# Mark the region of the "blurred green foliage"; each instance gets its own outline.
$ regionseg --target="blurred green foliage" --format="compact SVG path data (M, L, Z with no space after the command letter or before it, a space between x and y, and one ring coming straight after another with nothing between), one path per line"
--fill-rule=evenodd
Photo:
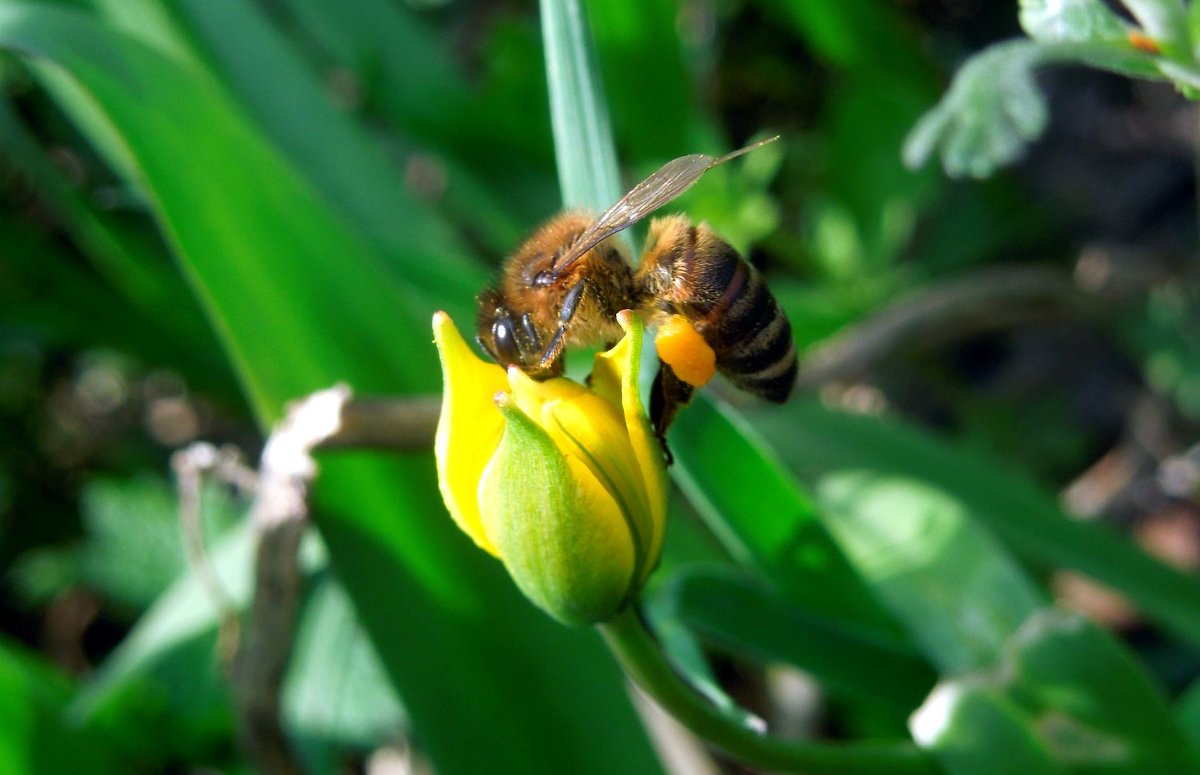
M255 449L288 400L344 380L361 393L428 394L439 388L428 321L441 308L469 328L474 295L521 236L561 205L606 198L675 155L721 152L767 132L784 140L710 173L674 206L710 223L763 269L790 318L804 361L800 394L785 408L752 407L719 386L682 415L671 436L677 489L666 556L647 593L646 610L676 668L733 718L755 681L733 684L719 666L793 666L814 677L826 693L820 727L834 737L915 740L943 772L1189 771L1200 766L1200 580L1153 558L1115 530L1067 515L1107 491L1096 461L1141 458L1088 515L1135 527L1170 509L1198 523L1195 459L1200 387L1194 176L1195 117L1166 89L1097 78L1104 96L1061 113L1058 102L1088 97L1042 66L1081 63L1195 92L1198 4L1140 0L1118 14L1101 1L1023 2L978 20L953 2L590 0L584 26L558 29L531 4L412 3L401 0L0 0L0 554L3 558L0 771L45 772L211 767L244 772L220 647L220 610L184 562L166 459L173 448L201 437ZM611 657L593 633L557 627L518 596L496 562L471 548L445 517L428 455L337 454L322 459L315 530L303 548L307 595L284 692L284 727L308 770L334 771L384 748L407 748L442 772L658 772L661 768ZM237 606L249 599L252 540L239 498L212 490L203 525L220 581ZM1125 640L1052 605L1062 570L1083 574L1122 594L1138 611L1138 638ZM1131 164L1099 179L1077 159L1109 158L1128 143L1115 116L1142 122ZM573 158L563 152L594 127L597 103L612 124ZM991 180L963 183L914 166L938 154L947 173ZM1141 220L1111 217L1107 202L1140 203Z

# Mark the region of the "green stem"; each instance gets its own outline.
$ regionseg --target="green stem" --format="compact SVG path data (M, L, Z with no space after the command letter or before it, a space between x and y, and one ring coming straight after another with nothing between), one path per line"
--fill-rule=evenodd
M816 743L784 739L756 733L725 716L690 688L673 669L634 607L630 607L598 628L629 676L666 711L695 734L744 763L757 767L816 775L860 775L933 773L939 772L932 758L909 742Z

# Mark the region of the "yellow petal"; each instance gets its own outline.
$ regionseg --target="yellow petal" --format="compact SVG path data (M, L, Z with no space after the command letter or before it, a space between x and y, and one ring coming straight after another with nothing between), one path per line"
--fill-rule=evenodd
M510 369L509 378L518 406L547 432L558 447L569 459L579 461L609 492L616 501L627 523L638 556L637 579L639 584L649 570L647 560L658 555L651 551L662 532L657 524L648 498L640 460L633 448L621 403L609 401L595 390L595 374L592 391L566 379L555 379L538 382L516 369Z
M589 393L588 389L579 383L565 378L553 378L539 381L533 379L515 366L508 369L508 387L518 408L528 416L536 420L541 416L543 406L551 402L562 400L571 400Z
M441 359L444 383L442 409L435 439L435 453L440 491L452 518L479 546L495 556L497 551L483 529L478 500L478 488L485 468L499 445L503 429L503 421L493 402L494 394L508 388L506 375L501 367L478 358L464 340L446 313L438 312L433 317L434 338Z
M640 360L644 337L644 325L638 316L625 309L616 318L626 333L622 340L613 348L596 356L592 378L594 390L602 395L618 386L623 415L631 447L639 465L651 517L652 529L646 555L650 560L643 568L642 581L654 569L661 551L665 528L668 486L662 448L648 421L641 399L639 385Z

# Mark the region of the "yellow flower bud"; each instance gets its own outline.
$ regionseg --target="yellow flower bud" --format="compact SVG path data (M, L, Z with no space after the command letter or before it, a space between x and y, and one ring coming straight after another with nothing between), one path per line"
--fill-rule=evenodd
M568 623L589 623L607 620L633 599L658 560L664 532L667 488L662 454L645 415L638 390L638 368L643 336L642 322L626 311L618 317L627 335L611 350L596 356L590 389L563 377L537 382L515 368L506 371L475 356L446 314L437 313L432 324L442 362L444 382L443 405L435 446L440 490L454 521L482 548L500 558L524 594L558 620Z

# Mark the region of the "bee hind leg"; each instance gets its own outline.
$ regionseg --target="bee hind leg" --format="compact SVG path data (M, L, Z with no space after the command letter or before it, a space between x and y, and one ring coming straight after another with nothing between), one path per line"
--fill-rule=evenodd
M678 377L669 365L660 361L660 367L651 389L650 406L650 417L656 435L661 445L668 465L673 464L673 456L666 441L666 432L676 416L679 409L689 403L694 393L695 388Z

